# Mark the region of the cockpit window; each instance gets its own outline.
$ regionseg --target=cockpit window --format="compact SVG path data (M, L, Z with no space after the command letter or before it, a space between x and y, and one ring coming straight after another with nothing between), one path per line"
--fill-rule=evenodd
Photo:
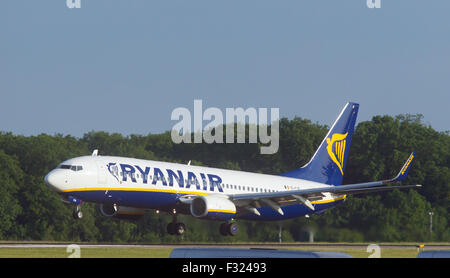
M69 169L73 171L79 171L83 170L83 167L79 165L65 165L63 164L61 165L57 168L64 169Z

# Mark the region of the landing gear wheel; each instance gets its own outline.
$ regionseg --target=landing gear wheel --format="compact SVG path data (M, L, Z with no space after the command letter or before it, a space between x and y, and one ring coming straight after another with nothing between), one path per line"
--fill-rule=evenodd
M83 214L81 210L76 210L72 213L74 214L72 215L74 219L81 219L83 216Z
M229 236L227 235L236 236L238 233L238 227L237 223L222 223L220 226L220 234L223 236Z
M171 222L167 225L167 230L168 234L173 235L175 234L175 223Z
M185 224L183 223L176 223L172 222L167 225L167 232L171 235L182 235L185 233L186 229Z
M220 234L223 236L227 236L229 235L227 229L228 231L228 224L226 223L222 223L220 226Z
M236 236L237 235L239 230L238 227L237 223L230 223L227 228L228 234L232 236Z
M186 230L186 227L184 223L181 223L177 222L177 213L175 208L168 213L172 215L172 222L170 222L167 226L167 230L168 234L173 235L177 235L179 236L184 234Z
M175 234L178 235L183 235L186 229L184 224L182 223L176 223L175 226Z

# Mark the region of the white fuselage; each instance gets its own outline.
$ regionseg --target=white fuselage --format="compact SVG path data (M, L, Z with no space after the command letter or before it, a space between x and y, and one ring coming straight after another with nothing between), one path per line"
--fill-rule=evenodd
M327 186L321 183L287 177L190 165L111 156L85 156L66 160L46 176L46 182L56 191L64 195L69 195L82 200L99 203L112 202L131 207L150 209L163 209L175 206L180 196L191 195L205 195L216 194L226 196L231 196L235 194L253 194L315 188ZM311 203L315 204L330 204L344 197L326 193Z

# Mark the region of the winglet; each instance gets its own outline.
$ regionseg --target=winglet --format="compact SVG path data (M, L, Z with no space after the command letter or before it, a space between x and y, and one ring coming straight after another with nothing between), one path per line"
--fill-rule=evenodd
M412 160L414 159L415 153L416 152L412 152L409 157L408 159L403 166L398 174L392 181L393 182L398 182L403 180L406 178L411 165Z

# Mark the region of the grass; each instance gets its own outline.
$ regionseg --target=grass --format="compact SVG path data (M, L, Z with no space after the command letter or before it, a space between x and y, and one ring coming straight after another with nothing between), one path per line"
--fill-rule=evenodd
M79 254L81 258L168 258L172 249L173 248L85 248L81 247ZM62 247L53 247L49 248L43 247L36 248L4 247L0 249L0 258L67 258L75 253L72 251L67 252L67 249Z
M85 247L81 246L79 254L81 258L168 258L173 248L161 247L136 248L124 247L105 248L103 247ZM67 246L63 245L62 247L0 247L0 258L68 258L74 251L67 250ZM331 247L329 248L322 246L303 246L300 244L294 247L283 247L283 245L279 245L279 249L322 251L344 252L356 258L367 258L374 252L367 252L367 246L371 243L359 243L354 246ZM404 247L393 247L383 246L383 243L379 243L379 254L381 258L415 258L419 252L413 243L386 243L384 244L409 245ZM445 249L450 249L450 243L434 243L432 244L446 245ZM424 250L430 250L430 248L427 249L427 243ZM44 242L34 242L38 244Z

